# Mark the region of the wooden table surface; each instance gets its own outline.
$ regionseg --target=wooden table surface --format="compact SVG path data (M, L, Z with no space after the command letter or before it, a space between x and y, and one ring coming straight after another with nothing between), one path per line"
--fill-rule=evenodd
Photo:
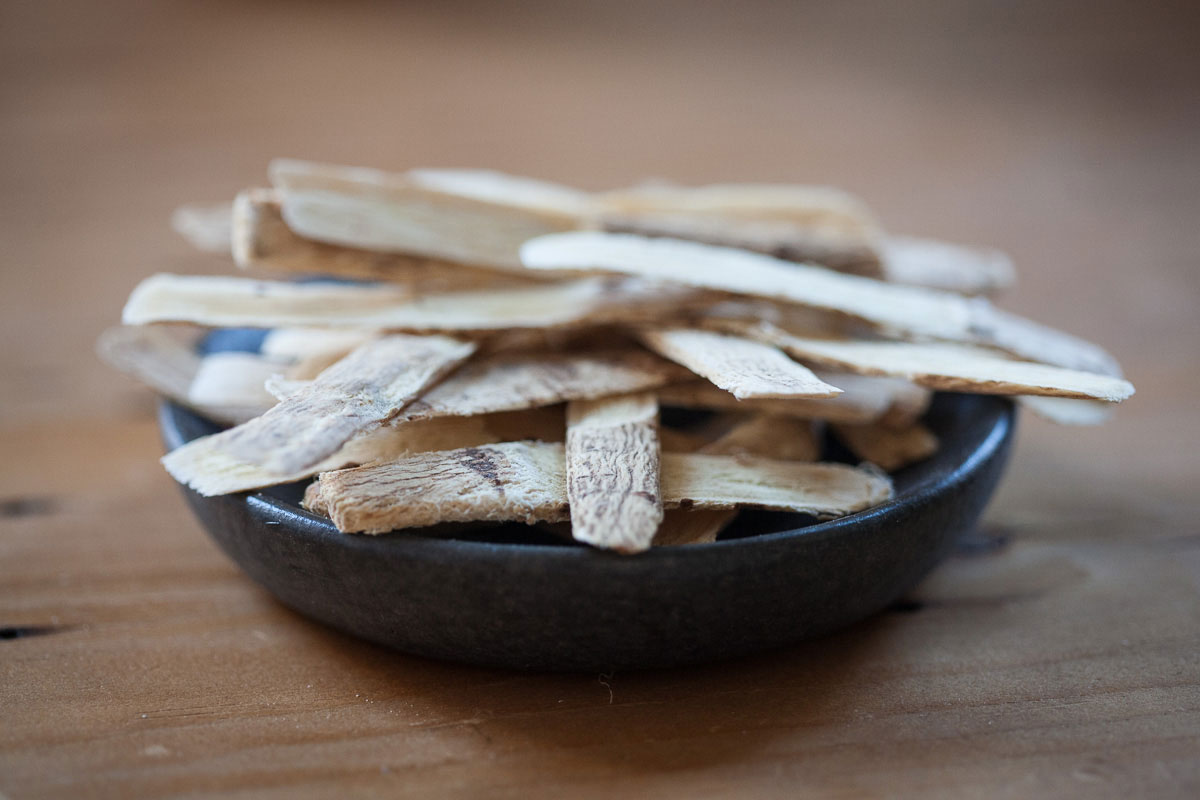
M1088 797L1200 796L1200 463L1196 406L1200 344L1200 64L1193 39L1198 16L1163 4L949 2L774 4L588 2L531 4L83 3L6 3L0 14L0 242L0 627L0 793L8 797L138 797L180 794L475 796L809 796ZM1009 475L970 546L937 569L902 606L838 635L773 654L701 669L610 676L517 674L431 662L360 643L293 615L238 572L203 534L160 465L150 395L96 362L91 346L137 280L155 271L221 273L230 265L192 251L167 228L170 209L185 201L219 201L262 179L268 158L283 155L384 166L482 165L600 188L655 175L691 182L746 179L833 182L863 195L892 229L1000 246L1015 256L1022 280L1005 305L1104 343L1120 357L1140 391L1104 429L1064 429L1025 419Z

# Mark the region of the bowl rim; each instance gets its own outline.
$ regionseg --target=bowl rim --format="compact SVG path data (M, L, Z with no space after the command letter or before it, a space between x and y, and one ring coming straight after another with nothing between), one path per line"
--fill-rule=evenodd
M290 532L324 546L334 545L351 550L363 550L381 557L395 556L440 558L491 557L518 554L523 558L549 559L568 564L590 559L598 565L634 567L700 559L720 559L731 550L761 549L768 551L794 543L810 544L850 532L862 524L883 522L915 504L926 503L970 479L982 466L989 462L1015 433L1016 404L1007 398L997 398L1005 401L983 438L967 452L967 457L947 472L932 470L882 504L838 518L790 529L679 547L658 547L630 556L579 545L494 542L429 535L399 535L402 531L378 535L342 534L329 519L260 490L201 499L206 501L239 499L250 508L288 528ZM180 420L189 417L207 424L217 424L202 415L165 397L159 402L158 419L163 441L168 451L190 441L180 428ZM181 485L187 493L193 490Z

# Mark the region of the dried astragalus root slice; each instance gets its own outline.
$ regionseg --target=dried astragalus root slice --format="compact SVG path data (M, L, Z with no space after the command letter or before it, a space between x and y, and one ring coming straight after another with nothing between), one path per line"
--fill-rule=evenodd
M412 297L398 287L304 284L226 277L159 275L144 280L131 294L122 316L127 325L180 322L217 327L345 327L390 331L463 333L563 327L591 324L648 321L688 310L708 300L700 294L680 287L651 284L634 280L589 279L519 288L454 292Z
M849 390L831 399L752 399L739 401L733 395L706 381L692 381L665 386L657 391L661 405L704 410L752 411L806 419L821 419L851 422L872 422L887 414L892 402L891 396L881 392L858 392Z
M222 448L234 458L260 465L275 473L290 474L309 467L338 451L346 441L361 431L389 420L418 395L475 352L475 345L445 337L395 334L366 343L260 417L222 434Z
M826 339L794 336L766 323L745 328L745 335L776 345L797 359L815 365L865 374L901 377L927 387L940 390L1009 395L1042 395L1092 399L1119 402L1132 395L1134 390L1129 382L1109 376L1007 358L986 348L962 344Z
M343 167L290 160L276 160L269 166L272 183L281 193L283 216L292 230L307 238L364 249L415 254L467 264L503 269L520 269L518 250L523 241L543 234L574 229L580 225L579 211L542 199L531 200L536 182L520 179L508 179L508 191L482 187L479 174L398 174L371 169ZM498 183L503 182L498 173L490 173Z
M647 393L592 401L576 401L568 404L566 448L567 493L571 511L572 538L597 547L631 553L648 549L663 518L663 507L659 487L658 405L653 394Z
M960 340L969 336L970 316L968 300L955 294L873 280L804 264L796 264L746 251L673 239L653 239L631 235L590 232L571 232L544 236L525 243L521 249L522 262L530 269L574 270L612 272L710 290L734 293L843 313L880 327L914 335Z
M306 495L306 507L327 513L341 532L377 533L450 521L511 520L528 522L559 522L568 518L565 458L563 444L507 442L460 450L418 454L393 461L322 474ZM664 508L732 509L742 506L829 516L843 515L876 505L892 497L891 481L878 473L837 464L816 464L730 456L666 453L661 455L661 487Z
M937 451L939 444L938 437L918 422L904 428L893 428L878 424L856 425L834 424L832 428L835 434L857 458L874 464L889 472L928 458Z
M810 370L794 361L777 348L755 341L713 332L686 328L643 330L639 338L653 351L680 364L742 400L758 398L830 398L842 393L840 389L821 380Z
M546 281L546 276L519 275L474 267L440 259L401 253L385 253L312 240L298 235L284 221L278 193L271 189L248 189L238 195L233 206L232 233L232 252L236 264L244 269L307 275L328 275L347 278L384 281L399 284L410 291L422 293L469 289L508 287Z
M1015 273L1011 260L1000 251L969 247L936 240L906 236L889 236L882 241L883 278L892 282L945 290L969 295L988 294L1010 287L1015 281Z

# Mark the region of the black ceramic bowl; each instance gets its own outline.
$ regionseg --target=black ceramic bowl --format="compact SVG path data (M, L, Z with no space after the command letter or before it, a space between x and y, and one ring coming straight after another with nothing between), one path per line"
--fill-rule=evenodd
M730 658L822 635L882 610L915 584L975 522L999 480L1013 438L1015 415L1012 402L994 397L944 394L936 396L925 421L943 442L935 457L894 474L898 493L892 502L823 524L803 515L743 512L719 542L657 549L634 556L622 556L563 542L521 524L438 532L418 530L371 536L341 534L328 520L300 509L301 483L248 494L206 498L184 488L190 506L222 549L252 577L292 609L338 629L406 652L476 664L527 669L600 671L682 665ZM213 423L168 402L159 414L168 449L218 429Z

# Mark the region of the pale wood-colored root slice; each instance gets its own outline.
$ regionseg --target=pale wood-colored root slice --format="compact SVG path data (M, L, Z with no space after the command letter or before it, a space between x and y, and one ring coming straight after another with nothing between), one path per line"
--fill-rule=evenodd
M925 459L934 454L939 447L939 440L929 429L918 423L905 428L891 428L880 424L858 425L833 424L832 428L835 434L855 456L890 472Z
M502 269L520 269L518 249L525 240L548 233L574 229L582 222L575 211L528 204L472 190L463 191L462 181L425 179L361 168L349 168L278 159L269 166L272 184L281 191L283 216L292 230L307 238L362 249L415 254L467 264Z
M775 415L757 414L736 422L720 437L698 448L701 453L740 456L759 456L779 460L814 461L820 456L820 446L813 422ZM666 512L653 541L653 546L668 546L714 542L721 532L736 516L736 510L689 510L675 509ZM664 451L685 452L681 448L664 446Z
M196 248L206 252L229 255L231 247L232 211L229 202L209 205L190 204L178 207L172 214L171 221L172 228Z
M134 289L123 311L123 322L129 326L162 322L186 322L215 327L275 327L330 324L371 328L370 318L410 301L408 293L395 287L335 285L324 283L301 284L236 277L158 274L145 279Z
M663 517L663 507L659 487L658 405L653 394L641 394L591 401L573 401L567 407L566 462L568 503L571 507L572 538L597 547L630 553L648 550Z
M751 220L680 213L647 213L605 214L596 225L605 232L634 234L642 236L675 238L752 251L789 261L815 263L838 271L878 278L883 276L879 252L874 244L874 238L776 220Z
M427 453L357 468L323 473L306 495L306 507L328 514L340 531L351 533L377 533L444 522L492 521L560 522L568 518L565 458L563 444L507 442L473 448ZM891 481L875 472L836 464L815 464L729 456L664 453L662 457L661 490L665 508L727 509L749 507L814 514L821 516L853 513L891 498Z
M268 399L266 405L236 406L217 404L198 404L189 399L189 392L202 361L195 348L200 332L192 329L127 327L117 327L104 331L97 343L97 352L105 362L175 402L188 407L217 422L225 424L238 424L258 416L265 412L274 402Z
M262 416L229 431L223 445L226 451L237 459L261 465L274 473L289 474L308 468L336 452L348 440L360 431L388 421L421 393L472 354L475 348L473 344L438 336L413 336L398 334L367 342L321 374L312 382L279 403Z
M412 420L445 416L463 416L525 409L557 404L572 400L587 400L654 389L692 376L686 370L642 350L633 347L571 352L536 351L532 352L500 352L474 359L405 408L391 423L398 426ZM276 398L283 399L307 385L307 381L273 379L266 386Z
M690 290L626 280L588 279L523 288L454 292L410 298L397 287L300 284L225 277L157 275L143 281L130 296L122 316L127 325L180 322L219 327L345 327L369 330L482 333L515 329L538 329L597 324L638 323L682 313L709 299Z
M742 456L663 453L661 465L661 486L664 505L668 507L701 508L727 508L746 507L805 513L821 516L838 516L865 509L890 499L893 489L889 479L872 471L853 468L839 464L797 462Z
M637 348L612 348L604 350L569 352L496 353L471 362L425 393L398 416L396 422L426 417L459 416L532 408L576 400L589 400L653 389L689 376L685 370Z
M375 462L392 460L411 453L453 449L502 441L506 437L491 430L491 419L481 416L420 421L398 428L384 426L357 434L333 454L315 464L290 472L275 471L231 455L227 450L228 431L193 440L164 456L162 462L173 478L204 496L222 495L299 481L322 472Z
M698 288L751 296L843 313L881 327L915 335L961 340L969 336L969 300L952 293L887 283L814 266L783 261L757 253L678 240L592 232L573 232L544 236L525 243L521 249L522 262L531 269L566 269L620 273Z
M706 510L693 510L673 509L664 512L664 518L655 535L652 546L676 546L709 543L716 541L720 533L737 516L737 511L724 509Z
M401 253L387 253L321 242L298 235L285 223L278 193L271 189L249 189L239 194L233 205L232 250L235 262L242 268L305 275L330 275L348 278L385 281L402 285L406 289L417 294L458 290L509 287L544 282L544 277L508 273L468 266L445 260Z
M837 396L842 390L821 380L807 368L794 361L776 347L747 339L708 331L683 328L643 330L640 338L651 350L684 366L741 400L759 398L828 398Z
M1021 405L1042 419L1061 425L1076 426L1091 426L1104 424L1114 416L1115 408L1111 403L1092 400L1081 400L1056 397L1024 396L1017 398Z
M1013 395L1043 395L1091 399L1120 402L1133 394L1135 388L1128 382L1117 378L1042 364L1009 359L986 348L959 344L941 343L925 344L891 341L826 340L793 336L765 323L746 329L746 335L774 344L799 360L814 365L871 375L901 377L936 390Z
M1021 358L1069 369L1095 373L1116 378L1123 377L1120 366L1114 357L1099 346L1075 336L997 308L984 298L978 298L971 303L972 331L976 342L1007 351Z
M887 281L949 291L970 295L989 294L1010 287L1015 281L1015 273L1011 260L1001 251L974 248L928 239L904 236L892 236L884 239L882 244L883 264L883 276Z
M870 211L862 201L845 191L829 187L779 184L720 184L690 187L659 183L650 183L596 195L594 201L605 213L628 214L674 214L734 220L787 222L804 227L862 236L874 236L880 228Z
M661 405L693 409L761 412L805 419L820 419L849 422L869 422L877 420L887 413L891 404L891 397L875 392L865 394L849 391L831 399L755 399L740 401L731 394L707 382L691 381L691 382L666 385L657 391Z
M260 347L262 355L279 360L298 361L315 356L334 354L345 354L377 335L377 331L329 328L284 327L272 329L264 337Z
M796 461L816 461L820 454L820 445L813 421L773 414L753 414L735 424L714 441L700 448L699 452L707 454L758 456L777 460Z
M880 405L886 408L876 421L884 426L899 428L907 427L922 417L928 409L932 398L932 390L902 378L870 376L823 370L816 370L817 374L824 380L842 388L845 394L851 395L864 405Z
M549 215L556 218L563 217L576 220L595 214L596 202L590 193L566 185L484 169L417 168L406 173L409 181L426 189L506 207L514 207Z
M275 404L275 399L265 388L266 381L285 368L282 364L257 354L244 352L218 352L203 357L188 392L188 400L194 406L234 406L267 409Z
M421 454L388 463L320 474L319 487L311 490L305 500L308 509L327 514L341 532L381 533L400 528L429 526L441 522L493 521L554 522L568 518L564 450L562 444L510 442L469 448Z

